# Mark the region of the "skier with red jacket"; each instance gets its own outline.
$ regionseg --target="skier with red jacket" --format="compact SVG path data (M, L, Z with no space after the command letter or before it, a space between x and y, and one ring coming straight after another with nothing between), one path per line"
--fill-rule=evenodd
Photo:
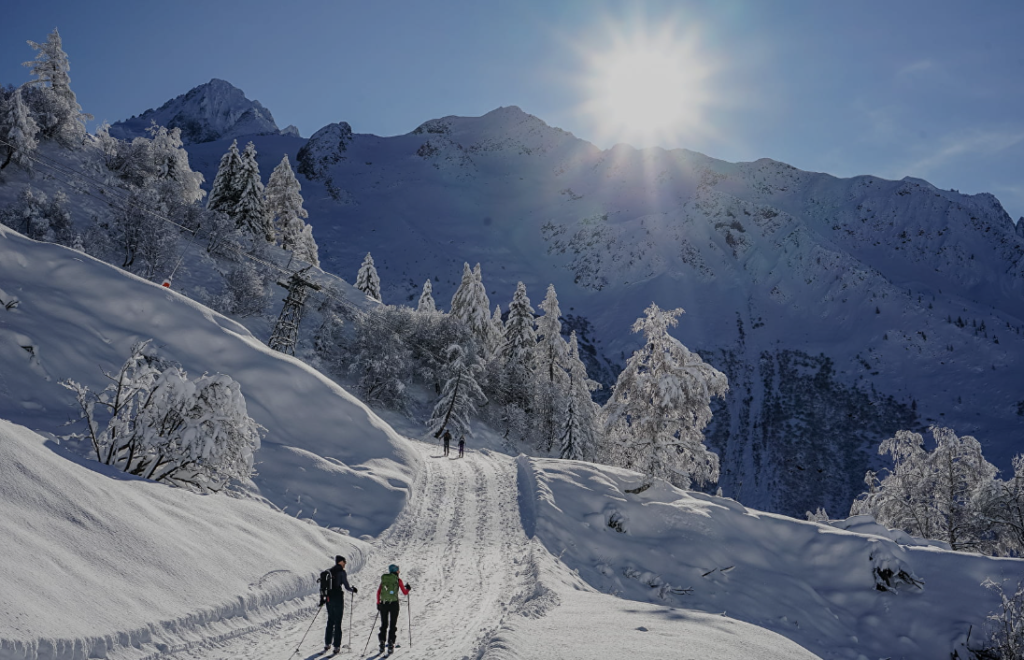
M393 653L397 632L397 625L400 608L399 592L408 595L412 585L404 584L399 576L399 567L392 563L388 569L388 573L382 575L380 585L377 591L377 606L381 620L381 625L378 637L380 653L384 653L386 642L388 654Z

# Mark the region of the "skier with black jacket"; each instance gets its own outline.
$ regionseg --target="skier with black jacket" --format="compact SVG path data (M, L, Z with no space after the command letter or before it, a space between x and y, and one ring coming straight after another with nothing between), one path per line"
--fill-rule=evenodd
M397 634L397 625L400 608L399 591L403 594L408 595L412 585L404 584L399 577L399 567L392 563L388 569L388 573L382 575L380 585L377 591L377 606L381 620L381 625L378 637L380 653L384 653L386 641L389 654L393 652Z
M331 584L324 597L326 602L328 615L327 627L325 633L325 647L323 653L327 654L333 644L333 651L336 655L340 651L342 636L342 623L344 616L344 604L345 598L343 588L354 594L359 592L356 588L349 585L345 569L346 561L345 557L339 555L335 557L336 564L329 569Z

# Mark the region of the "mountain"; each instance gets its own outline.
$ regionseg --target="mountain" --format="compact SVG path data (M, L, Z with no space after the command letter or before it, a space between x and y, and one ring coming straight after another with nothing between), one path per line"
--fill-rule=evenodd
M256 138L264 174L286 153L294 155L324 269L352 279L366 251L374 254L386 303L413 304L428 277L441 307L457 287L463 261L480 262L491 303L506 308L519 279L537 303L549 282L557 286L565 330L578 331L591 374L608 387L639 339L628 330L649 303L686 310L673 334L729 376L731 389L706 434L723 461L722 490L748 505L798 516L821 505L834 514L845 513L862 486L865 470L879 467L878 444L899 429L942 425L979 438L990 460L1007 469L1024 430L1024 396L1019 375L1024 356L1024 238L994 197L941 190L918 178L891 181L869 176L842 179L769 160L733 164L686 150L636 149L622 144L605 151L512 106L477 117L448 117L428 121L404 136L384 137L355 133L344 121L322 128L307 141L277 137ZM211 181L227 143L223 140L189 147L191 162Z
M198 86L188 92L167 102L155 110L150 109L137 116L110 125L110 134L121 139L130 139L147 135L146 130L154 123L171 128L180 128L185 145L239 137L245 135L266 135L285 134L298 137L298 130L292 125L283 130L278 128L269 110L256 101L247 99L243 91L220 79L213 79L209 82Z

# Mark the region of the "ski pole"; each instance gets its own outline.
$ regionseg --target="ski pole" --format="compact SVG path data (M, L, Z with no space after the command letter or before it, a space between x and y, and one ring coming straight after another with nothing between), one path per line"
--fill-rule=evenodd
M369 642L372 637L373 632L376 627L377 618L379 617L380 613L379 608L375 617L374 622L371 628L370 634L367 639L366 643L364 647L363 655L365 655Z
M354 593L350 591L350 632L349 637L350 643L352 638L352 623L354 615Z
M322 603L318 608L310 625L306 632L301 639L299 644L296 649L292 654L293 656L299 653L299 651L308 633L311 629L317 618L319 613L322 610L323 606Z
M412 641L411 613L411 603L410 594L407 593L407 608L408 614L410 647L411 649L413 644Z

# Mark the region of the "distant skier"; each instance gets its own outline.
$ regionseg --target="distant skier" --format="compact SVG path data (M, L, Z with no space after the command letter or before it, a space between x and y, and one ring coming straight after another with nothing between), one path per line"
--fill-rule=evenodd
M324 573L330 572L330 584L325 594L328 616L327 627L325 633L325 647L323 653L329 653L333 642L333 652L337 655L340 651L342 636L342 624L344 612L344 594L343 587L354 594L359 592L356 588L349 585L345 569L346 561L345 557L339 555L335 557L336 564Z
M464 454L465 442L465 435L461 436L458 444L459 450L459 458L463 458Z
M450 445L451 437L450 431L446 429L443 435L443 452L444 456L449 456Z
M379 652L384 653L386 642L388 654L393 652L397 634L397 625L400 608L399 592L407 595L411 589L411 585L404 584L399 576L399 567L392 563L388 568L388 573L382 575L380 585L377 591L377 606L381 620L381 625L378 637L379 643Z

